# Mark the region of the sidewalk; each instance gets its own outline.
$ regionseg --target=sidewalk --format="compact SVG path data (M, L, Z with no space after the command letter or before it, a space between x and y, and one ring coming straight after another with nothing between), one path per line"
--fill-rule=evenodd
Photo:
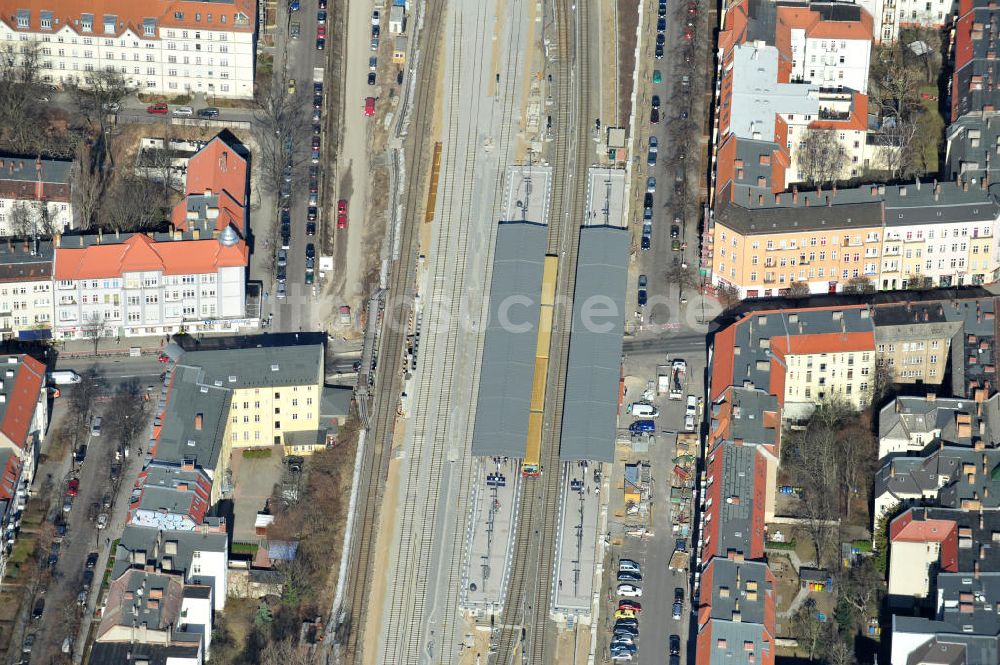
M141 355L159 355L168 340L168 336L160 335L147 337L113 338L101 338L98 347L96 357L109 357L125 355L129 355L132 348L139 347ZM60 358L91 358L95 357L93 340L54 340L53 345Z

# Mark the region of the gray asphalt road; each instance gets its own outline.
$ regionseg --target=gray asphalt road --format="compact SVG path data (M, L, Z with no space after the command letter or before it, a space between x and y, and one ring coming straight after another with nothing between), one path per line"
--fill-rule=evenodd
M273 302L269 304L274 313L273 328L279 331L309 330L314 328L313 313L316 300L313 294L313 287L305 284L306 248L311 243L318 248L317 238L306 235L308 199L308 175L292 182L290 215L292 232L288 256L286 290L288 295L282 300L274 300L277 291L276 284L265 284L265 290L269 291ZM303 111L312 114L313 71L315 67L325 67L327 51L316 49L318 0L302 0L300 12L287 12L287 3L278 3L278 27L275 33L275 72L284 72L284 81L295 79L297 90L306 91L311 106ZM286 27L292 22L298 22L301 27L301 39L289 39ZM295 147L300 154L299 158L309 163L310 138ZM318 228L331 221L322 217L329 208L328 202L320 198L318 208L321 216L317 221ZM324 88L323 114L334 111L329 106L329 91ZM325 183L329 177L325 170L326 164L319 164L321 180ZM327 42L344 37L327 32ZM319 190L320 197L330 188L321 183ZM259 251L276 251L273 246ZM318 256L315 274L318 280ZM330 139L322 134L321 141ZM308 168L302 168L304 175Z

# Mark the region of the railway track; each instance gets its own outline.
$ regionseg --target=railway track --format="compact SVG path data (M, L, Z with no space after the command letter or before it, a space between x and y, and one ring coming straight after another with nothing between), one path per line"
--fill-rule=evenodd
M429 300L421 346L426 359L415 403L414 452L408 471L401 516L401 533L395 557L397 572L389 591L392 595L380 661L386 663L451 662L450 652L460 640L457 635L460 566L464 530L456 524L450 540L441 544L438 587L447 590L439 623L433 620L434 638L425 634L429 619L427 611L434 539L445 530L437 524L443 468L450 445L459 440L464 444L451 468L451 476L459 487L449 487L449 494L460 498L457 516L464 522L465 511L460 508L468 496L472 461L468 450L473 424L474 400L465 400L465 429L462 436L455 436L453 422L462 409L452 407L457 355L461 346L458 327L468 259L470 220L475 218L473 194L481 127L478 121L461 128L459 109L463 107L462 97L470 88L484 85L482 66L464 59L461 48L452 50L449 99L452 118L446 131L449 152L459 152L464 139L464 153L442 157L436 148L435 161L442 166L438 180L443 201L459 203L442 207L433 258L433 281L424 298ZM513 129L514 94L508 94L500 105L499 160L491 210L498 211L502 194L502 183ZM476 38L479 50L485 49L487 13L481 3L468 3L475 8ZM450 34L451 45L464 43L460 13ZM474 352L478 359L484 338L478 335ZM470 117L481 118L479 104ZM490 114L498 113L497 105L489 104ZM478 308L485 312L485 300ZM434 191L428 200L437 200Z
M560 0L556 7L557 77L556 82L556 137L552 162L558 174L553 183L553 213L550 218L548 252L559 256L558 295L550 355L550 372L547 388L546 407L548 419L541 457L543 475L522 485L521 507L508 596L502 614L499 635L491 662L497 665L512 665L517 654L530 665L545 665L553 660L548 632L548 616L554 590L554 564L557 518L563 469L558 458L572 315L572 296L574 289L580 226L583 216L587 167L591 149L586 119L590 108L590 74L587 25L590 4Z
M381 503L403 379L402 364L407 322L412 313L412 299L421 216L415 198L422 189L424 173L418 168L410 168L408 174L406 191L408 203L403 223L400 258L392 268L388 293L389 321L385 322L380 348L382 357L376 370L378 393L376 397L371 430L370 445L366 450L360 481L356 528L349 565L347 595L342 612L335 638L347 663L361 663L364 623L368 611L369 581L374 578L373 551L378 534ZM425 154L431 143L431 113L435 94L434 71L440 40L428 39L415 108L426 121L418 124L410 145L411 155ZM443 17L445 0L427 0L424 28L432 35L438 32Z

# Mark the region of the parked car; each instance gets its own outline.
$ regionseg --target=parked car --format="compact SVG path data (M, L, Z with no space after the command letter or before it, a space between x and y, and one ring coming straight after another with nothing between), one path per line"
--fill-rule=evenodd
M325 39L326 33L326 27L323 23L317 26L317 39Z
M650 433L656 430L655 421L648 419L643 419L641 420L637 420L630 424L629 430L634 433Z
M649 193L655 193L656 185L656 177L648 177L646 184L646 191Z
M694 416L690 415L686 415L684 422L684 428L686 432L691 432L695 431L695 421Z
M106 528L110 516L106 513L102 513L97 517L96 527L100 530Z
M37 620L41 618L44 612L45 602L45 598L39 598L35 603L32 612L31 616L33 620Z
M657 22L657 33L664 33L666 28L666 22L665 17L658 17Z
M365 99L364 114L367 117L372 117L375 113L375 97L368 97Z
M172 112L173 115L178 116L194 116L194 109L189 106L177 106Z
M278 285L276 292L276 297L278 300L282 300L286 298L286 288L284 282Z
M654 51L654 55L655 59L659 60L663 58L664 52L664 46L661 44L656 44Z
M169 111L169 107L164 103L156 103L147 107L146 111L150 114L167 114Z
M367 85L371 86L375 85L376 81L376 72L370 71L367 75Z
M277 255L277 266L283 266L287 265L287 250L283 249L279 249Z
M339 199L337 207L337 223L336 225L338 229L344 229L347 225L347 203L346 199Z
M675 601L672 608L672 618L677 620L681 619L683 608L681 602Z
M87 555L85 565L86 569L95 569L99 556L97 552L92 552Z
M618 595L624 598L637 598L642 596L642 589L638 586L627 584L619 584L616 591Z
M380 26L380 11L376 9L372 14L372 26Z
M671 656L675 655L679 655L680 651L680 640L679 636L675 634L671 634L669 637L669 653Z
M327 11L320 9L317 14L317 22L321 24L325 24L327 20Z
M95 416L92 421L90 430L92 436L97 437L101 435L102 427L102 418L99 416Z
M319 50L324 50L325 46L325 39L317 39L316 42L316 49Z
M79 487L80 483L78 479L74 478L69 481L67 485L66 496L74 497L78 495Z
M28 634L24 639L22 645L22 653L31 653L33 646L35 642L35 634Z
M617 580L620 582L638 582L643 580L641 574L625 571L620 571L617 576Z
M639 289L637 296L637 303L639 307L646 307L648 300L648 293L646 289Z
M657 124L660 119L659 109L653 108L650 113L650 124Z
M680 230L678 225L674 224L670 228L670 237L675 239L679 237L679 232Z
M315 258L315 247L313 243L307 243L305 251L305 256L308 258Z
M86 458L87 452L87 445L85 444L79 447L76 451L74 459L79 464L83 463Z
M641 604L636 601L624 599L620 601L619 600L618 609L628 609L632 610L636 612L641 612Z
M294 40L299 40L301 33L301 26L299 22L292 22L290 28L290 38Z
M650 235L644 234L641 238L641 242L640 246L643 251L649 250L651 246L651 239Z
M197 115L202 118L210 119L214 119L220 117L220 112L218 108L212 107L207 107L198 110Z
M306 236L314 236L316 233L317 226L315 222L307 222L306 229Z
M315 221L318 216L318 208L315 206L309 206L307 209L307 221Z

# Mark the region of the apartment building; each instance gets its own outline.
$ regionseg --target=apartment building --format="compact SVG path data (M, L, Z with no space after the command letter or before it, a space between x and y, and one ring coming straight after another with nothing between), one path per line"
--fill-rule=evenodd
M37 49L37 66L42 80L57 85L73 81L86 85L94 72L112 71L121 73L131 85L146 93L168 95L203 93L219 97L249 99L253 97L257 16L257 4L248 0L182 0L154 5L139 5L116 1L97 6L74 5L66 2L46 3L39 0L17 1L3 0L0 22L0 43L22 53L27 49Z
M948 25L959 4L957 0L854 0L868 11L873 18L873 32L877 42L894 42L898 40L900 29L910 27L924 27L940 29Z
M797 418L807 416L815 406L826 400L839 398L859 408L870 398L875 366L874 326L867 306L849 305L841 307L765 310L753 313L717 333L713 341L712 384L711 398L714 402L729 387L760 388L775 396L783 418Z
M706 461L705 511L712 517L706 517L702 538L701 559L706 562L717 557L726 558L732 555L739 555L749 559L762 559L765 535L764 519L767 490L767 471L768 463L763 454L756 446L727 441L719 445L708 454Z
M51 241L15 241L9 240L5 243L0 243L0 339L10 339L33 340L50 338L54 314L52 272L54 255Z
M1000 95L995 85L1000 69L995 58L998 38L996 24L1000 16L1000 10L992 0L960 0L958 4L958 17L954 27L954 66L951 81L951 122L957 121L963 114L978 112L988 113L996 111Z
M23 464L19 456L11 449L0 449L0 536L5 544L12 544L16 539L20 523L20 516L26 505L28 485L22 482L22 476ZM5 576L11 548L5 546L0 549L0 579Z
M838 2L811 2L803 5L779 5L777 9L776 40L783 46L786 38L791 57L791 80L818 84L827 89L846 89L866 94L868 85L868 75L873 39L873 23L871 14L860 5Z
M180 357L171 373L165 405L154 426L151 453L156 463L178 469L166 475L156 474L161 480L140 482L141 493L151 492L149 519L153 519L158 504L170 498L156 496L161 487L170 488L177 510L170 513L170 527L176 529L192 524L231 490L225 476L233 449L281 446L286 454L308 454L326 445L327 431L319 426L323 391L323 346L317 343L292 346L272 346L187 352ZM158 522L147 522L136 512L135 523L164 526Z
M21 475L25 487L29 487L34 477L38 448L47 428L48 420L45 367L41 362L28 355L2 355L0 359L0 425L0 450L12 450L22 464Z
M812 293L835 293L856 282L886 290L904 289L913 285L942 287L985 284L1000 278L1000 240L996 231L1000 222L1000 204L985 186L961 180L890 186L870 185L849 189L838 188L759 194L741 186L726 190L734 198L718 200L709 242L713 285L734 288L744 297L779 295L795 284L804 286Z
M756 665L774 665L776 653L776 632L775 597L777 586L776 579L765 562L748 560L735 554L732 558L715 558L709 561L702 575L702 583L705 589L701 597L703 601L697 612L698 630L696 644L696 665L718 665L736 663L752 663Z
M248 220L248 164L245 150L227 131L206 144L188 163L185 198L173 210L171 229L166 232L106 234L102 232L59 236L54 239L55 337L63 339L105 336L122 337L190 332L222 332L257 327L260 320L247 314Z
M4 155L0 155L0 236L25 238L37 234L47 236L52 233L74 228L71 194L71 181L72 161L37 157L33 158Z

